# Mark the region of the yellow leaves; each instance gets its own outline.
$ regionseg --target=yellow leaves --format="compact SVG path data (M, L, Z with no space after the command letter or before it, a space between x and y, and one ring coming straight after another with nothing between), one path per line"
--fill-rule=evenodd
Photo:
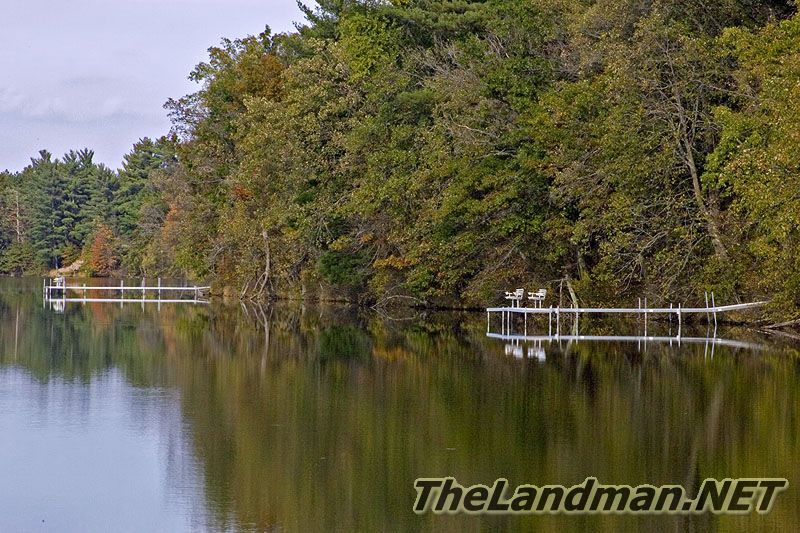
M378 269L383 268L402 270L416 265L418 261L414 259L405 257L399 257L392 255L386 258L374 261L373 266Z
M376 346L372 351L373 356L392 362L408 360L413 358L413 353L405 348L398 346Z
M337 239L330 244L329 249L333 251L339 252L344 251L352 247L353 241L352 237L348 236L342 236Z

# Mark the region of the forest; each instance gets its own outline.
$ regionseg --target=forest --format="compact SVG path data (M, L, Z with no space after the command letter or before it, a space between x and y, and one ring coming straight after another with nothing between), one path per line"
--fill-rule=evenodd
M794 1L722 0L683 2L676 0L320 0L294 32L222 40L190 74L198 91L165 103L174 127L162 139L140 139L116 171L96 163L87 148L56 157L42 150L22 172L0 174L0 274L31 275L77 263L83 275L176 276L211 281L218 292L247 299L302 298L374 303L394 300L425 306L471 307L498 301L503 290L519 286L559 288L566 282L584 304L629 303L642 296L654 302L700 302L704 291L715 291L719 302L771 299L773 316L796 317L800 301L800 23Z

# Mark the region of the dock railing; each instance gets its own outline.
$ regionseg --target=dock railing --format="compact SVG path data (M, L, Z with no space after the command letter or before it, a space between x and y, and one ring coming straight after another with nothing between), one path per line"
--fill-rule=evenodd
M637 307L618 308L610 307L542 307L486 307L487 319L487 334L491 333L491 317L500 313L501 321L501 335L509 335L513 334L514 319L522 316L525 334L527 331L528 315L548 315L548 335L553 336L553 327L555 322L555 335L560 335L562 315L572 317L574 334L577 335L579 319L581 315L592 314L626 314L644 318L645 334L647 330L647 320L650 315L666 315L670 318L677 317L679 332L685 315L705 315L708 323L717 326L717 314L745 310L766 306L767 301L763 301L726 305L716 305L714 293L705 293L705 307L685 307L680 304L676 306L672 304L667 307L648 307L646 297L643 306L641 298Z
M43 296L44 302L79 302L84 303L95 302L123 304L127 302L168 303L209 303L204 298L211 286L164 286L158 277L156 285L148 285L143 277L141 285L125 285L125 281L121 279L119 285L104 285L68 284L64 278L44 278L43 283ZM163 292L172 295L172 297L162 297ZM70 293L77 293L81 296L70 296ZM118 297L113 297L114 293L118 293ZM190 298L183 297L188 293Z

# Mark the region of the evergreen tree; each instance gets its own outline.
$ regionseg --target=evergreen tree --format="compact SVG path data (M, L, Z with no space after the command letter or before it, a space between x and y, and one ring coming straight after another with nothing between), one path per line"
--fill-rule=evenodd
M67 181L64 174L59 167L58 161L53 159L49 152L42 150L37 158L32 158L31 164L22 171L22 180L26 187L30 187L31 219L31 242L38 261L43 265L53 268L61 266L62 255L69 243L70 224L73 219L72 207L67 199Z
M153 173L166 169L173 162L174 151L170 142L167 138L163 137L155 141L145 137L135 144L132 151L124 157L123 165L119 172L119 189L113 192L111 200L111 208L115 227L120 236L129 239L134 237L139 226L142 205L150 198L157 194L153 182Z

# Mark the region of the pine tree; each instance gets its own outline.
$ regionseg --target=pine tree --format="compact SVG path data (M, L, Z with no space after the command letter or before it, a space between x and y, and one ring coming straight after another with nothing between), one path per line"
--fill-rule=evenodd
M140 212L143 204L147 198L155 194L152 184L153 173L163 170L172 163L174 156L174 151L168 139L163 137L155 141L148 138L142 139L134 145L133 150L125 156L123 166L119 172L118 190L114 192L111 204L111 211L115 226L120 236L130 239L134 237L139 224Z
M67 182L59 167L58 161L53 159L51 153L43 149L37 158L32 158L31 163L22 173L23 186L30 187L29 199L31 207L31 241L38 261L43 265L54 267L61 266L62 255L69 241L70 224L72 216L66 194Z

